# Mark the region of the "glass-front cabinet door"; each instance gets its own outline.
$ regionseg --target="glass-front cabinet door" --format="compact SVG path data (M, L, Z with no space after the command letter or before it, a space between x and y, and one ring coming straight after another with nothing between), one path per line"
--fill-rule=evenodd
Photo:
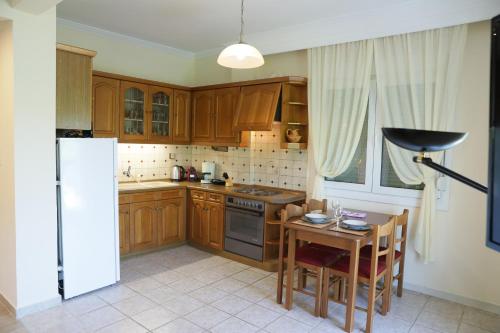
M120 139L124 141L146 141L148 137L147 107L149 103L148 86L141 84L132 82L122 81L120 89L121 103L121 110L120 114L122 119L121 124L121 133Z
M171 114L173 98L173 90L169 88L156 86L149 86L149 98L151 105L149 116L149 137L150 141L154 142L171 143L172 139L171 132Z

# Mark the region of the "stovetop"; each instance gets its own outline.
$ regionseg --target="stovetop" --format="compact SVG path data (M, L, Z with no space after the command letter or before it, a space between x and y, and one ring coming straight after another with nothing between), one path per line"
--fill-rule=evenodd
M233 190L233 192L238 193L257 196L269 196L278 195L282 193L282 191L274 190L269 190L257 187L251 186L247 186L239 188Z

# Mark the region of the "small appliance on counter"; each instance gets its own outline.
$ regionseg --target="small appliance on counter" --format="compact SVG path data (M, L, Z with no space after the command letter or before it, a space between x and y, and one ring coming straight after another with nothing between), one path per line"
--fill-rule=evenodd
M212 178L211 183L215 185L220 185L224 186L226 183L226 181L221 179L213 179Z
M171 179L173 181L181 181L185 179L185 176L186 172L184 168L184 167L177 165L172 166Z
M213 178L214 179L215 177L215 163L211 162L202 162L202 174L201 183L206 184L210 184Z
M186 177L187 181L194 182L198 180L198 175L196 170L192 165L191 168L190 166L186 172Z

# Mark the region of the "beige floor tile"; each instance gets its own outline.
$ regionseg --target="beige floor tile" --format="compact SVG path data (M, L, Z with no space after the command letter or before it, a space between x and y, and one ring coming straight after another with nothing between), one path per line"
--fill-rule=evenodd
M318 325L311 330L312 333L340 333L345 332L343 328L340 324L335 322L329 318L326 318L321 321ZM354 332L357 333L361 332L361 330L355 328Z
M479 310L469 307L465 307L463 318L462 317L463 322L467 323L480 328L493 332L500 332L500 315L489 312Z
M90 331L94 331L122 320L126 318L123 314L114 308L110 306L104 307L85 314L79 317L86 330Z
M46 310L28 315L21 319L21 323L29 330L35 330L44 331L49 328L62 324L69 320L74 320L74 316L73 316L64 310L63 306L57 306Z
M0 326L0 333L29 333L28 329L23 325L19 322L15 322L5 326Z
M149 277L145 277L145 278L140 279L126 284L126 286L132 289L137 292L142 293L151 290L157 289L163 286L161 283L156 280Z
M417 307L407 304L397 303L393 303L392 305L391 303L391 308L390 313L395 316L412 324L415 322L418 316L421 312L422 311L422 307Z
M190 296L186 295L182 295L172 299L168 302L162 305L167 309L179 315L185 315L203 306L203 303Z
M205 286L205 284L193 278L186 278L169 284L169 288L170 287L175 290L184 293L188 293Z
M237 314L236 316L244 321L249 323L259 328L263 328L281 316L282 315L278 313L261 306L254 304Z
M110 304L118 302L138 295L136 292L129 288L124 285L117 285L102 289L94 293L94 294Z
M267 275L267 274L252 270L248 269L237 273L231 276L233 278L249 284L251 284L256 282L268 276Z
M272 276L268 276L256 282L253 285L257 287L265 290L272 293L276 293L277 287L277 279L276 279Z
M249 267L242 266L241 264L234 262L230 262L219 266L217 266L217 272L225 276L230 276L248 268Z
M185 316L186 319L205 329L209 329L224 321L230 317L230 315L209 305L206 305L192 312Z
M412 324L397 317L390 315L382 316L378 314L374 316L373 325L373 331L376 332L399 333L408 333L412 325Z
M230 317L230 318L212 328L209 332L216 333L251 333L256 332L260 329L235 317Z
M182 295L183 294L167 286L164 286L157 289L146 291L141 294L154 302L162 305L168 302L174 298L178 297Z
M229 294L221 290L211 286L205 286L190 293L189 295L198 300L202 302L207 304L212 303L221 299L228 295Z
M150 330L156 329L172 321L178 317L178 315L171 311L159 306L145 311L135 315L131 317L140 324Z
M210 284L223 279L226 277L224 275L215 271L209 270L204 271L204 272L193 275L193 278L206 284Z
M433 329L417 324L416 324L410 329L409 333L440 333L440 331L437 331Z
M113 304L113 306L121 312L128 316L132 316L134 315L155 307L156 304L144 296L139 295Z
M152 275L152 278L158 281L163 284L167 285L174 282L184 279L186 276L173 270L168 270L170 271L166 271L159 274Z
M270 296L269 292L265 290L252 285L251 285L238 290L233 294L254 303L258 302L267 297Z
M455 315L447 316L441 313L431 312L424 310L417 319L416 324L418 324L441 332L448 333L456 333L459 325L459 321L455 319Z
M147 332L147 329L130 319L125 319L100 329L95 332L99 333L142 333Z
M192 323L185 319L181 318L179 318L153 331L156 333L194 333L203 332L204 330L200 327Z
M464 306L457 303L452 302L440 299L433 297L432 296L424 306L424 311L439 313L455 320L460 320L464 310Z
M266 331L272 333L295 333L310 332L313 328L303 323L289 317L283 316L278 319L267 326L265 328Z
M294 304L293 308L289 311L286 314L287 317L294 319L311 327L315 327L316 326L321 322L322 318L318 316L319 317L314 317L314 306L301 307L301 306Z
M245 300L237 296L233 295L229 295L211 304L213 306L227 313L234 315L242 311L252 305L252 303Z
M229 277L219 281L211 285L214 287L229 293L232 293L247 286L247 284L243 282Z
M95 310L108 304L102 300L102 299L94 295L86 295L80 296L67 301L64 301L62 305L65 311L75 316L78 316L91 311Z
M458 330L458 333L496 333L493 331L488 331L481 328L476 327L462 322Z
M257 304L279 313L284 314L288 313L288 309L285 309L284 304L278 304L276 301L276 295L272 295L258 302Z
M139 272L132 269L127 269L129 268L123 269L122 267L120 274L120 284L124 284L128 283L145 278L146 276L143 274Z

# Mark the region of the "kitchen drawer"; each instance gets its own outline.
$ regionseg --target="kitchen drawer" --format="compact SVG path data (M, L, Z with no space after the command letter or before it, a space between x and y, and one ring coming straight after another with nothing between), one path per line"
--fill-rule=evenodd
M183 189L175 189L177 190L173 190L157 192L157 196L156 199L160 200L173 198L184 197L185 194L185 190Z
M206 192L194 190L192 190L191 193L191 197L192 199L205 200L206 198Z
M131 202L136 203L134 202L138 202L155 201L157 198L157 192L150 191L152 192L144 192L131 194L129 195L131 198Z
M214 202L224 203L224 195L219 194L215 193L208 192L207 194L206 192L206 200Z

